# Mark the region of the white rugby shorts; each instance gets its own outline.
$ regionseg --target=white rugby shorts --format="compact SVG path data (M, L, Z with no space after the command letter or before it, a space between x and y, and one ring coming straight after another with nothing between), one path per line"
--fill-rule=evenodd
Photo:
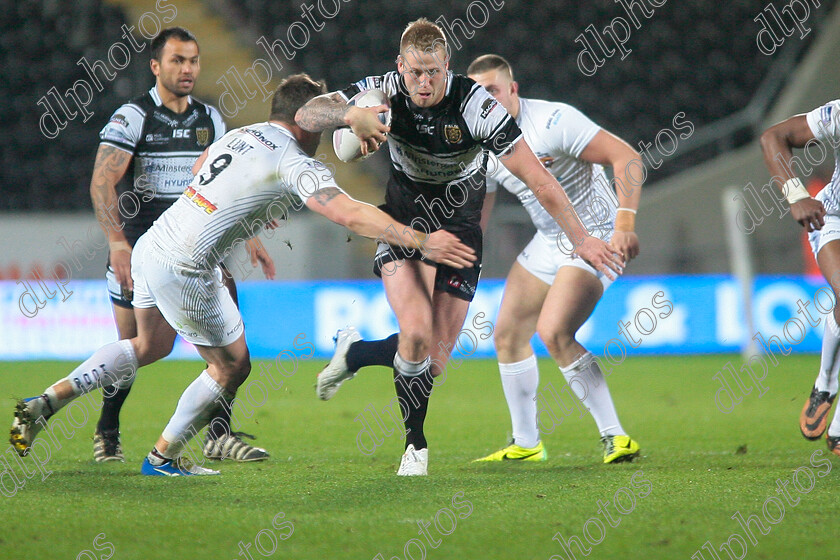
M815 258L824 245L832 241L840 239L840 216L832 214L826 214L824 218L824 225L822 229L810 232L808 238Z
M197 269L170 262L154 246L154 242L142 235L133 249L131 265L134 288L133 307L138 308L157 307L167 321L185 340L196 345L220 347L233 343L242 335L244 328L240 312L222 281L222 270L218 267L211 269Z
M517 257L517 262L521 265L530 273L548 285L553 285L557 272L563 267L569 266L579 268L592 274L600 280L605 291L613 282L603 273L595 269L581 258L573 254L568 254L570 249L561 250L556 237L550 237L538 231L529 243ZM572 247L563 235L564 247ZM612 232L603 240L609 242Z

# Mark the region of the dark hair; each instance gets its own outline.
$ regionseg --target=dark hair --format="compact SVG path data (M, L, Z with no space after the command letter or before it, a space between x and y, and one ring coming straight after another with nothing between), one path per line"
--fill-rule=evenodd
M509 62L501 56L494 54L487 54L478 57L468 66L467 75L479 74L493 70L504 70L513 82L513 71Z
M160 62L163 50L168 40L173 38L183 42L193 42L198 43L194 35L188 30L182 27L171 27L164 29L156 36L152 39L151 46L151 58Z
M295 115L299 109L311 99L327 92L326 83L322 81L316 81L305 73L287 76L277 87L272 98L270 120L275 120L289 124L295 124Z

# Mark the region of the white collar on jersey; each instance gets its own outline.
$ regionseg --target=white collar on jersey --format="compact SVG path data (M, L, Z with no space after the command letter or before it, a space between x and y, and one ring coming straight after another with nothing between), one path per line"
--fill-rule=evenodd
M265 123L274 128L278 130L291 138L296 141L293 133L286 127L281 124L274 122L269 121L265 121Z
M523 119L523 115L526 111L526 106L528 100L521 97L519 97L519 112L516 118L514 119L517 125L521 127L521 124Z
M155 85L148 91L157 106L161 106L163 103L161 98L157 90ZM187 98L188 105L192 104L191 96L188 95Z

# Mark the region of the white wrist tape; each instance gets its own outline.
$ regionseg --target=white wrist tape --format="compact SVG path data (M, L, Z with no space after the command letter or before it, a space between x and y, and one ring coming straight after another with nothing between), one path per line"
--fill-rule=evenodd
M799 201L810 197L810 195L799 178L795 177L784 183L783 190L789 204L793 204Z

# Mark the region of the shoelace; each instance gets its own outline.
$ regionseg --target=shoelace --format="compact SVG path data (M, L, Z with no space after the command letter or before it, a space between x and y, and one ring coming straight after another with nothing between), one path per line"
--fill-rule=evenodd
M178 469L184 471L191 471L194 465L194 464L188 457L182 456L172 461L172 465Z
M806 414L810 416L815 414L818 407L822 404L827 401L827 398L823 397L823 392L817 392L817 398L812 398L810 401L808 410Z

